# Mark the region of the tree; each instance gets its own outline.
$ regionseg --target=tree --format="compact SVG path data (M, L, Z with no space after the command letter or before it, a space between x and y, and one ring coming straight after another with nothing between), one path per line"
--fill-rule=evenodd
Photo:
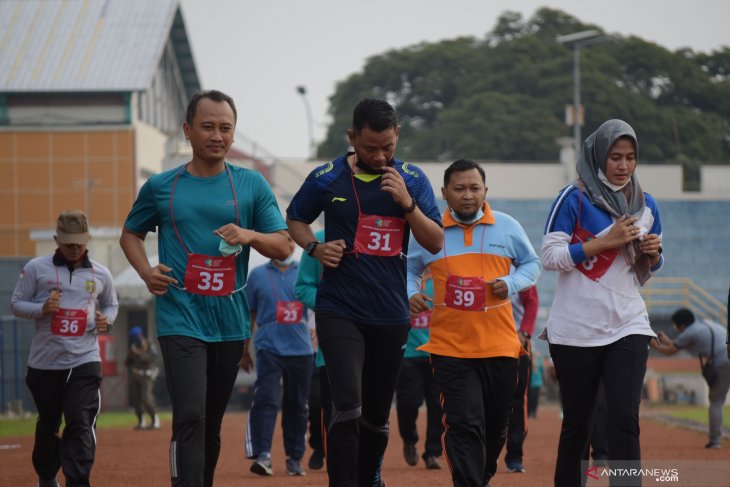
M572 103L572 50L555 42L557 35L588 29L602 30L558 10L542 8L526 21L516 12L505 12L483 40L467 37L392 50L369 59L363 70L340 82L331 98L329 111L333 121L326 139L318 148L319 157L332 157L343 152L347 146L344 135L351 122L351 110L364 97L384 98L396 106L402 126L398 152L400 158L414 160L450 160L458 158L517 160L556 160L559 149L555 139L572 134L563 121L565 106ZM710 161L730 163L730 51L726 48L709 54L697 53L685 49L674 52L636 37L611 36L612 42L596 45L582 51L582 100L586 109L585 134L589 133L608 118L621 118L633 125L639 137L640 159L646 162Z

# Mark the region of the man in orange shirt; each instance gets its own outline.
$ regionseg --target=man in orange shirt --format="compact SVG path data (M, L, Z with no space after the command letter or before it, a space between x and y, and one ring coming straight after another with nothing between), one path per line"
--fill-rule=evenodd
M445 232L443 249L434 255L420 247L417 242L410 242L408 253L408 292L411 315L428 309L427 297L420 292L420 280L427 266L432 271L434 286L433 309L429 341L419 349L430 353L435 378L441 392L446 430L444 436L445 452L455 486L486 486L496 471L498 458L506 438L506 429L517 378L519 356L525 353L518 338L509 297L536 283L541 271L539 259L520 224L510 216L492 210L486 200L485 172L475 161L458 159L445 170L442 194L449 207L443 217ZM510 274L511 263L517 270Z

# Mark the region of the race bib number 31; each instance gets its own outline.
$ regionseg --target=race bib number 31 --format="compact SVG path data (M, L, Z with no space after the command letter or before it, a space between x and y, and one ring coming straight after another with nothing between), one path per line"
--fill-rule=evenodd
M51 324L51 333L58 336L81 336L86 332L87 318L87 314L86 310L78 309L68 309L62 308L52 315Z
M382 256L396 256L401 253L405 227L405 222L402 218L360 214L358 221L354 247L357 252L371 255Z

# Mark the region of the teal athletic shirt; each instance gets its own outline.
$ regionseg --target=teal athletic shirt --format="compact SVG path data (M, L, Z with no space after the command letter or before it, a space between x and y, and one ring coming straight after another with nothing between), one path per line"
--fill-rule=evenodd
M156 314L157 336L183 335L209 342L245 340L250 337L250 313L244 290L222 297L197 295L169 286L166 294L156 298ZM227 171L209 178L196 177L184 169L180 174L174 194L174 218L181 238L190 252L214 256L220 255L219 246L221 238L212 231L236 220L233 195ZM136 233L154 232L159 227L158 246L159 262L172 268L171 276L177 279L179 287L183 286L187 255L173 229L170 211L170 195L179 167L152 176L142 187L125 223L127 230ZM258 172L226 164L231 174L238 207L240 227L263 233L273 233L287 228L270 187ZM236 273L235 290L246 285L250 247L244 246L236 261Z

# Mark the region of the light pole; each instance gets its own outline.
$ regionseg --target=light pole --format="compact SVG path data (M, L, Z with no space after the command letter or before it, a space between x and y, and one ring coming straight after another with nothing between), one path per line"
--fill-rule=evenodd
M314 160L316 156L316 150L313 133L313 123L311 109L307 96L307 90L304 84L296 87L297 92L301 95L305 108L307 120L308 137L309 147L308 160Z
M581 137L581 124L583 121L580 115L581 101L580 96L581 90L580 67L580 50L585 47L598 43L607 41L608 37L595 30L587 30L556 37L558 43L573 47L573 79L574 83L573 104L573 134L576 161L579 156L582 142Z

